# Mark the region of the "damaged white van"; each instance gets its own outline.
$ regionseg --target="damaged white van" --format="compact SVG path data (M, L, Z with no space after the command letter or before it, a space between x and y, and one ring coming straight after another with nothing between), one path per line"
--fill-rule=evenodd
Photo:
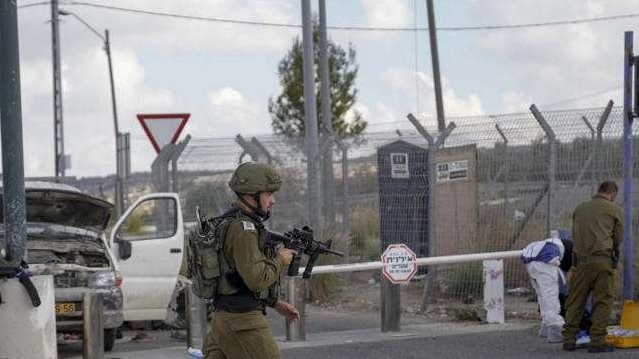
M105 233L113 206L108 202L84 193L72 186L46 182L25 182L27 222L27 261L30 271L35 274L51 274L54 278L56 325L58 333L82 333L82 294L88 291L97 291L103 294L104 343L106 351L111 351L115 342L115 330L126 320L156 320L165 316L177 278L177 273L181 264L183 241L182 215L178 195L171 193L152 194L144 196L134 203L115 224L107 242ZM4 238L4 224L0 228L0 236Z

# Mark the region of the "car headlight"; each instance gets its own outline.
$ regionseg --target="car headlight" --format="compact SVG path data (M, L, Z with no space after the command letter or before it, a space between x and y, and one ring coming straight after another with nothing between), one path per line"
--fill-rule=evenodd
M120 286L122 279L119 272L111 271L104 271L102 272L97 272L91 275L88 280L88 287L103 287Z

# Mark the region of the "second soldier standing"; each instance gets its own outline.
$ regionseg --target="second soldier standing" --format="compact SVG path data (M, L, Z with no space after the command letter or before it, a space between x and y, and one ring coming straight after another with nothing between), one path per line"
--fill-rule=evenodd
M612 181L605 181L600 184L598 192L591 201L580 204L575 210L573 216L573 272L570 281L570 290L566 303L566 321L563 346L564 350L573 351L576 347L575 342L588 296L592 293L592 317L591 342L587 351L594 352L609 352L614 350L612 346L605 344L606 327L610 319L614 279L614 272L617 266L623 226L623 214L621 208L614 204L618 191L616 183Z

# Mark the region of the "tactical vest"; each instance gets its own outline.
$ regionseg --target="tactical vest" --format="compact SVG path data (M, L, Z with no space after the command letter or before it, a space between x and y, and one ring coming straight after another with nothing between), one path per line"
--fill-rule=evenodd
M212 229L211 233L194 235L193 231L189 237L189 276L192 280L194 293L199 297L206 300L218 309L230 312L243 312L255 310L263 310L265 304L272 305L276 302L279 296L279 280L266 290L259 293L252 292L246 285L244 281L231 264L226 251L228 229L232 222L239 220L248 220L256 225L258 232L258 245L263 254L272 258L272 249L265 246L265 230L263 224L257 219L251 217L237 209L233 209L218 217L211 219Z

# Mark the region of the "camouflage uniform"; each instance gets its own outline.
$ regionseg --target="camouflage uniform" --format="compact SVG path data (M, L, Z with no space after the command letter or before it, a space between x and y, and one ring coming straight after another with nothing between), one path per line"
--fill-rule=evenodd
M222 268L224 273L221 277L211 331L204 342L204 353L206 359L221 358L282 358L276 341L269 328L265 315L265 305L273 306L277 300L279 289L279 274L286 264L282 258L271 253L263 245L264 227L262 223L262 217L240 199L233 204L236 213L229 224L225 242ZM279 190L281 182L277 173L269 166L253 163L241 165L236 171L229 185L238 195L247 194L259 195L260 192L274 192Z
M622 234L623 222L623 213L619 207L603 196L597 195L593 199L578 206L573 215L573 230L574 248L573 275L570 281L570 290L566 303L566 323L564 333L564 345L574 344L587 299L592 291L593 297L593 306L591 336L591 346L605 346L606 327L610 318L612 301L612 292L614 281L614 270L616 266Z

